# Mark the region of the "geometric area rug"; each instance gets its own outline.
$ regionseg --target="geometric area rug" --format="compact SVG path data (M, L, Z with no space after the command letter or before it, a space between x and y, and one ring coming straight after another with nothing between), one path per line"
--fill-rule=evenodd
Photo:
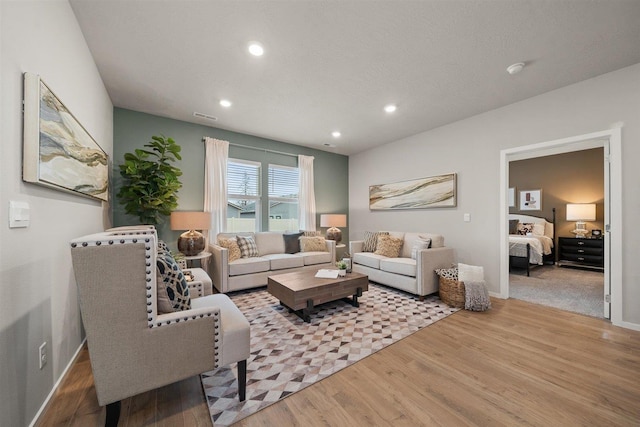
M369 290L359 298L360 307L355 307L344 301L334 301L315 307L311 313L311 323L306 323L296 315L280 305L278 300L262 288L258 290L236 292L229 295L248 320L251 328L250 356L247 362L247 378L246 401L239 402L237 392L236 363L200 375L214 426L228 426L312 384L459 310L445 304L435 295L420 301L416 296L377 284L369 283Z

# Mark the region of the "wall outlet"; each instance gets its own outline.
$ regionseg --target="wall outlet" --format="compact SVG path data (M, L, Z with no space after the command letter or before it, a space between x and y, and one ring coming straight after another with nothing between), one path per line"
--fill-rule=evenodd
M43 369L47 362L47 342L43 342L39 348L39 369Z

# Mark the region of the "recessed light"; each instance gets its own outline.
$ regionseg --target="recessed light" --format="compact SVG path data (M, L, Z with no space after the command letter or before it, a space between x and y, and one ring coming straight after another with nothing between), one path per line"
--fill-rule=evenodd
M262 56L264 53L264 49L261 43L257 42L250 42L249 45L248 49L251 54L255 56Z
M341 135L342 134L338 131L334 131L333 130L332 135L335 138L339 138Z
M232 104L229 100L223 99L221 100L220 100L219 104L224 107L230 107Z
M387 113L392 113L396 111L397 107L397 106L393 104L389 104L385 106L384 109Z
M511 75L517 74L517 73L521 72L525 65L525 63L521 62L510 65L511 66L507 67L507 72Z

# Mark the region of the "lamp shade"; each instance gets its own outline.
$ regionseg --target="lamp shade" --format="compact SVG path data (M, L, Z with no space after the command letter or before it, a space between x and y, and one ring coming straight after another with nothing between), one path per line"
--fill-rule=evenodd
M344 227L347 225L346 220L346 214L322 214L320 218L320 227Z
M566 221L596 221L596 204L566 204Z
M211 215L209 212L187 211L183 211L181 212L172 212L170 220L172 230L208 230L210 227Z

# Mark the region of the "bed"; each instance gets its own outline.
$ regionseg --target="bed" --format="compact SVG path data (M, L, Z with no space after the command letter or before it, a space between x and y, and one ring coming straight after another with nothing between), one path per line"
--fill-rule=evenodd
M555 207L553 210L553 217L551 222L545 218L527 215L517 214L509 214L509 265L510 271L514 268L525 268L528 277L530 274L530 270L531 266L535 266L542 265L546 263L554 264L555 258L554 243L555 239Z

